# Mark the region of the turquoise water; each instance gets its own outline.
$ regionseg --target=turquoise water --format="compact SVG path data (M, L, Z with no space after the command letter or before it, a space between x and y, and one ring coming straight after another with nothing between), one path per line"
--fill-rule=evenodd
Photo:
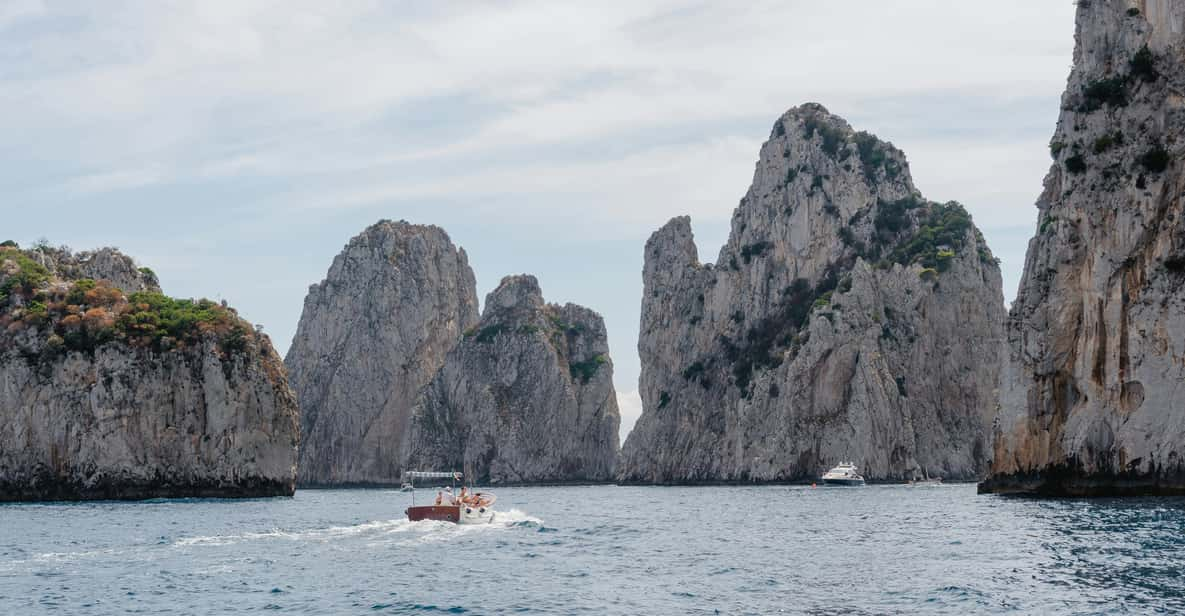
M649 488L638 487L508 488L497 490L499 515L491 526L457 526L434 522L407 523L402 515L410 495L389 490L305 490L293 498L238 501L187 500L138 503L33 504L0 506L0 614L205 614L274 612L308 614L657 614L1178 613L1185 610L1185 500L1040 501L976 495L972 484L927 487L877 486L858 488L760 487Z

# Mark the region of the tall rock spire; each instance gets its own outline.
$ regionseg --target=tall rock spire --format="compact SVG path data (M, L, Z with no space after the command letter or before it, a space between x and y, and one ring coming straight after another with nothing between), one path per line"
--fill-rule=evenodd
M478 319L475 279L463 249L456 248L442 228L381 220L352 239L335 259L324 281L310 287L296 334L285 361L301 407L303 437L300 455L299 480L301 484L391 484L399 481L402 443L411 409L418 394L444 363L445 356Z
M760 152L751 187L734 212L730 236L714 264L699 264L688 217L675 218L653 235L646 246L640 339L642 415L624 446L617 473L622 480L647 482L766 481L813 478L839 460L853 459L871 479L904 479L929 476L970 479L986 470L988 428L995 405L1004 312L999 268L962 205L926 202L913 185L903 152L813 103L794 108L778 119Z
M1185 255L1185 4L1168 0L1095 0L1078 2L1075 61L1062 102L1062 112L1050 147L1054 162L1038 202L1039 226L1029 245L1023 278L1007 324L1008 354L990 476L979 488L983 491L1077 495L1185 492Z

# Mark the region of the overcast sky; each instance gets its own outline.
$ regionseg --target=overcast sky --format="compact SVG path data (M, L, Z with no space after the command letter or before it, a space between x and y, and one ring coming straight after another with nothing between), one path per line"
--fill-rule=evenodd
M1003 264L1006 299L1014 296L1036 212L1033 206L1050 163L1047 146L1072 58L1074 3L1070 0L828 0L765 2L326 2L322 0L164 2L1 0L0 10L0 185L4 237L27 243L41 237L79 249L115 245L156 270L169 295L226 299L251 321L264 324L282 354L291 342L308 285L322 279L333 257L353 235L382 217L441 225L469 253L482 297L507 273L538 275L548 301L586 304L606 316L625 434L639 412L637 342L643 243L650 233L674 215L691 214L702 261L711 261L726 238L731 212L748 187L760 144L780 113L811 100L905 150L918 186L929 199L965 202Z

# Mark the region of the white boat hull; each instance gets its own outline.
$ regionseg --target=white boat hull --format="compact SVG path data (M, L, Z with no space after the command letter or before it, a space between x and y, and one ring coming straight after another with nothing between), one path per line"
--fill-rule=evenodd
M861 486L865 485L864 477L859 473L857 468L852 462L841 462L841 463L823 474L821 478L825 485L848 486Z
M495 514L494 509L483 507L461 506L459 524L487 524L493 521Z
M841 486L865 486L865 481L861 478L856 479L850 478L836 478L834 479L823 479L824 485Z

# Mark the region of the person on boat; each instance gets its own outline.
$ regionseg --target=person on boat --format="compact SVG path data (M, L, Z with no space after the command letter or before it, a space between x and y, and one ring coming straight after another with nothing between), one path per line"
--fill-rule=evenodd
M441 506L443 501L443 492L440 491L439 490L434 503L437 506Z

